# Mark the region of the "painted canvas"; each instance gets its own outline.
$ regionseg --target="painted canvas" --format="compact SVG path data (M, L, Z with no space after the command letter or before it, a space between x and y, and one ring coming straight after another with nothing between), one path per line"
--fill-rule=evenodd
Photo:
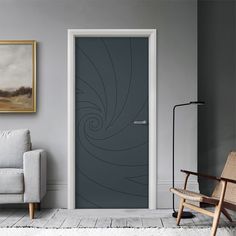
M0 41L0 112L36 112L36 78L35 74L36 70L36 41Z

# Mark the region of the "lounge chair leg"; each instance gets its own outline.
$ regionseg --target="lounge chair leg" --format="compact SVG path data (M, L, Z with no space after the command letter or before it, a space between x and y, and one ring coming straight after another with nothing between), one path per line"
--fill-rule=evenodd
M218 204L215 208L214 218L213 221L211 233L211 236L215 236L216 234L217 229L219 221L220 213L221 215L222 207L223 203L226 190L227 184L226 180L221 182L222 186L222 190L220 196L220 200Z
M29 213L30 219L34 219L34 214L35 208L34 207L34 203L29 203Z
M217 205L216 207L214 216L213 221L211 232L211 236L215 236L216 234L217 229L218 225L221 212L221 205Z
M230 215L226 209L224 208L222 208L221 211L230 222L234 222L233 221Z
M177 226L179 226L182 214L184 208L183 204L185 200L184 198L180 198L180 202L179 207L177 219Z

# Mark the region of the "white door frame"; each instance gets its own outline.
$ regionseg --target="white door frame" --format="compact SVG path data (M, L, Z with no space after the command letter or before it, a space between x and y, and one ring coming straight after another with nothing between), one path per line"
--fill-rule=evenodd
M74 112L75 106L75 50L75 38L78 37L148 37L149 41L149 67L148 71L149 79L149 87L148 91L149 95L149 192L148 209L156 209L156 188L157 184L156 173L157 166L156 165L156 146L157 142L156 137L156 29L69 29L68 32L68 92L68 209L75 209L75 110Z

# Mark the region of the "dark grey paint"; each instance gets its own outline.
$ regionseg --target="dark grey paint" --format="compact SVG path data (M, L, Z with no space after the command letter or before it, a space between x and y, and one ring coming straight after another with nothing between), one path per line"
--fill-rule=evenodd
M199 1L198 4L198 89L199 99L206 101L206 105L203 109L199 109L199 133L198 137L199 149L199 156L198 160L200 172L205 172L216 175L220 174L222 170L229 152L236 149L236 107L235 103L236 99L236 75L235 71L236 65L235 59L236 29L236 1ZM205 180L200 180L200 189L204 192L211 193L213 183Z
M76 208L148 208L148 125L134 125L135 120L141 121L148 120L148 38L103 38L92 37L88 38L76 38L76 55L76 133Z

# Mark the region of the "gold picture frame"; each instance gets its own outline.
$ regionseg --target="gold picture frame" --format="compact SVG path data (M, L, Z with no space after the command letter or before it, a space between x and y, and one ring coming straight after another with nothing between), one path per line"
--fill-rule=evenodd
M0 40L0 113L31 113L36 112L36 46L37 42L34 40Z

